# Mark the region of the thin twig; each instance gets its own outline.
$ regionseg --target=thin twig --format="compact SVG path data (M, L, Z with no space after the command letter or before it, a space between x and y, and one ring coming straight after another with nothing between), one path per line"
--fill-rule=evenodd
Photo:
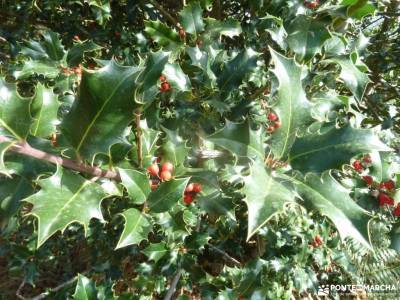
M45 152L38 149L31 147L26 141L22 141L14 144L7 150L13 152L20 154L31 157L41 160L46 161L53 164L60 165L66 168L85 173L92 175L110 179L118 181L122 181L121 180L119 173L112 171L108 170L104 170L100 168L93 166L83 164L73 160L67 159L54 155ZM0 135L0 143L12 141L8 138Z
M233 263L239 267L241 267L241 263L239 261L232 257L228 254L222 250L216 247L211 244L208 244L209 247L217 252L221 254Z
M178 22L170 13L163 8L160 4L153 0L150 0L150 3L166 17L171 23L177 27L179 27Z
M26 298L21 295L21 292L23 288L25 285L25 279L24 279L19 286L16 292L16 295L19 299L26 300L28 299Z
M167 293L163 299L164 300L170 300L175 292L176 288L177 285L179 281L183 271L182 269L179 269L175 275L172 281L169 289Z
M50 293L54 293L73 283L77 280L78 276L75 276L75 277L61 284L54 288L49 289L49 290L34 297L29 300L40 300L45 298L49 296Z

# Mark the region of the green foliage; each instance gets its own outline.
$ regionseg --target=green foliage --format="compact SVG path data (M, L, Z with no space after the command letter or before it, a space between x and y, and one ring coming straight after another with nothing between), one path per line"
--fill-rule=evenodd
M183 5L178 1L6 1L1 3L0 63L0 270L0 299L27 298L45 291L51 299L297 299L316 294L321 284L397 284L400 277L399 245L400 237L399 83L398 20L399 7L396 1L377 2L360 0L322 1L313 9L301 1L188 1Z

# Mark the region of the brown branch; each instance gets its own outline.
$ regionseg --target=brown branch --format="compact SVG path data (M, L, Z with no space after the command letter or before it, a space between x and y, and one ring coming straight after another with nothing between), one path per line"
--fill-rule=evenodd
M121 181L119 173L112 171L102 169L98 167L86 165L73 160L67 159L54 155L45 152L38 149L32 147L26 142L17 142L7 149L9 151L35 158L41 160L46 161L53 164L60 165L66 168L99 177L107 178L112 180ZM0 143L12 141L8 138L0 135Z
M171 23L177 27L179 27L178 22L177 20L156 1L152 0L150 0L150 3L166 17Z
M176 289L176 287L182 274L183 270L181 269L179 269L175 275L172 281L169 289L167 293L163 299L164 300L170 300L172 297Z

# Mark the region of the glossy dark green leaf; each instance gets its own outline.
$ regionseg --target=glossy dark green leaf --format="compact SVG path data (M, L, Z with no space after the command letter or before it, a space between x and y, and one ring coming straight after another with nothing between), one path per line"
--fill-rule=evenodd
M74 296L73 294L73 299L78 300L98 300L96 287L95 282L81 274L78 274L78 278L76 286Z
M85 42L75 44L68 52L66 59L67 62L70 67L72 67L76 66L82 62L85 53L102 49L102 47L98 45L91 40L87 40L89 41L83 41Z
M151 224L146 216L138 210L133 208L131 208L121 213L125 220L125 224L124 229L117 244L116 249L122 248L130 245L139 244L141 241L146 239L152 228Z
M279 83L277 103L273 108L281 122L281 126L273 132L270 142L271 148L274 155L277 159L285 158L289 152L294 142L299 131L304 129L307 125L311 123L311 105L307 99L302 86L302 67L297 64L293 59L289 59L270 49L275 68L273 71L278 79Z
M227 18L222 21L211 18L206 18L208 19L205 19L207 30L207 31L211 38L218 38L221 36L226 36L232 38L241 34L242 32L242 28L239 21L236 20L232 18Z
M54 94L52 90L47 88L41 84L38 84L36 90L36 94L32 101L31 108L31 114L33 118L33 123L31 129L31 134L39 137L48 138L51 134L56 132L56 126L59 122L57 118L58 114L59 104L57 95Z
M106 195L101 186L85 179L79 175L69 171L65 170L60 167L55 174L48 178L39 180L38 185L42 188L39 192L23 200L34 205L31 212L38 220L38 242L37 247L39 247L50 237L59 230L64 231L69 224L77 222L83 225L86 233L88 229L89 223L92 218L103 220L100 204L103 199Z
M8 142L4 142L0 143L0 175L4 175L8 177L12 177L11 176L4 162L4 157L7 150L15 143L12 141Z
M29 132L32 120L31 118L30 111L31 99L22 97L18 93L16 85L11 83L7 83L3 78L0 78L0 134L7 135L19 140L24 140Z
M159 51L154 53L150 52L146 60L145 67L138 78L137 82L140 86L141 90L146 90L157 84L160 76L168 60L169 54L168 52ZM168 80L169 82L169 77Z
M143 250L142 251L148 258L149 260L153 260L157 263L161 258L167 254L168 250L166 247L166 243L162 242L158 243L155 243L151 244Z
M157 20L158 21L146 21L144 22L145 26L145 32L155 41L161 46L168 46L168 48L172 48L182 44L182 42L179 37L178 33L170 28L166 25Z
M196 36L201 32L203 31L205 26L203 20L202 15L203 11L199 3L197 2L192 2L194 3L190 3L185 7L183 9L180 13L180 17L181 23L185 31L185 32L196 35Z
M163 156L164 161L170 161L176 167L182 166L187 157L190 148L186 146L186 142L183 138L179 136L177 132L166 128L162 128L166 134L166 138L163 143L161 149Z
M225 127L224 127L210 136L206 137L207 140L217 145L222 147L238 156L248 157L257 157L260 159L264 159L264 151L263 136L262 129L254 130L250 129L250 125L247 121L243 123L233 123L227 120Z
M340 169L342 165L349 162L351 158L357 155L374 151L390 151L389 147L382 143L372 130L364 129L356 129L348 125L338 129L333 127L323 133L310 134L296 140L291 150L289 157L290 162L293 168L305 172L322 172L329 169Z
M319 21L309 16L303 15L298 15L291 23L288 28L288 35L287 40L290 47L296 54L296 58L300 61L308 61L313 58L316 54L321 52L322 47L325 41L329 39L331 36L325 25Z
M123 184L127 190L129 196L133 203L140 204L144 203L151 191L149 183L149 177L143 173L135 170L119 169L120 176Z
M189 182L189 178L184 178L180 179L175 179L165 182L161 183L157 189L149 194L147 201L148 207L151 212L159 213L164 212L170 210L173 206L177 204L178 201L183 201L183 196L185 188Z
M107 65L100 69L92 72L88 72L84 71L80 88L79 97L75 101L70 111L64 118L61 125L62 131L65 136L74 149L76 153L82 157L92 160L97 153L103 153L108 155L112 145L124 141L123 133L133 119L133 111L138 104L135 103L134 92L136 86L135 82L139 69L135 67L124 67L119 65L113 61L109 61Z
M245 185L242 190L245 196L244 202L246 202L248 209L248 222L247 241L277 213L281 211L287 202L294 200L294 194L269 174L266 170L262 160L253 162L250 168L250 175L245 177L244 178Z
M174 64L169 63L165 65L163 72L163 73L166 77L168 82L171 84L172 90L179 91L190 91L191 89L191 85L189 77L185 74L179 64L174 63Z
M60 65L53 61L44 61L28 60L24 62L24 63L21 69L14 71L13 76L17 79L25 79L35 74L39 75L43 75L45 77L50 79L54 79L59 76L60 72Z

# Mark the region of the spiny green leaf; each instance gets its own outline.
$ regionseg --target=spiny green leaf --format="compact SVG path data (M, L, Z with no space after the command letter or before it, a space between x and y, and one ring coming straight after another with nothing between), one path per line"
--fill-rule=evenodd
M31 129L31 134L35 136L46 138L52 133L56 132L56 126L59 122L57 118L59 103L56 96L51 89L46 88L46 87L39 83L37 86L36 93L31 105L31 114L34 120Z
M113 61L110 61L101 69L94 71L84 71L83 73L79 96L75 101L70 111L64 118L61 127L63 133L78 155L93 161L95 154L100 153L109 154L110 147L115 144L124 140L123 133L133 119L133 112L137 105L134 98L134 89L137 87L135 82L139 69L135 67L124 67L119 65Z
M141 90L146 90L150 88L155 85L158 81L161 74L168 60L169 52L158 51L154 53L152 52L148 55L146 60L145 67L138 78L137 83L141 86Z
M185 32L193 34L197 36L199 33L203 31L205 26L203 20L202 15L203 11L199 3L197 2L193 2L186 6L180 13L180 19Z
M4 158L5 154L10 147L15 143L15 141L12 141L8 142L4 142L0 143L0 174L2 174L8 177L12 177L11 176L8 169L7 168L4 163Z
M232 18L227 18L222 21L217 20L212 18L207 18L206 20L205 18L207 32L210 36L212 38L218 38L221 36L227 36L231 38L232 38L241 34L242 33L242 29L239 21L236 20Z
M89 52L98 50L102 49L102 47L98 45L91 40L89 40L81 43L75 44L68 52L66 59L67 62L70 67L74 67L81 63L83 59L85 52Z
M65 51L60 39L59 34L51 31L48 31L43 34L42 33L43 41L39 42L35 41L29 41L25 43L20 52L25 55L30 57L35 60L48 60L59 61L63 59L65 54Z
M293 168L305 172L322 172L329 169L341 168L342 165L349 162L351 158L357 155L374 151L390 151L390 148L383 144L375 134L371 130L365 129L356 129L348 125L338 129L333 126L327 131L324 130L324 134L316 133L307 135L296 140L291 150L289 157L290 162Z
M152 228L150 223L145 215L136 209L132 208L126 210L121 214L125 220L125 226L118 243L116 249L140 243L142 240L146 239Z
M39 247L58 230L64 231L69 224L77 222L83 225L86 233L91 219L96 218L103 221L100 204L102 200L106 195L101 186L84 179L83 177L70 171L65 170L59 167L56 173L48 178L39 180L38 185L42 188L39 192L23 200L33 204L31 214L38 218L38 243L37 247Z
M361 101L367 86L370 81L368 75L365 73L360 71L350 58L343 56L332 58L327 61L330 61L339 64L341 68L340 77L345 85L353 94L358 101Z
M273 108L277 114L282 125L273 133L270 142L271 148L275 158L280 159L285 158L289 152L296 138L297 133L305 128L307 124L311 123L311 115L310 113L311 105L307 99L304 91L302 87L302 67L296 64L293 59L289 59L281 55L270 48L271 55L275 66L274 72L279 81L278 95L277 104Z
M147 200L148 206L151 212L159 213L167 211L173 207L178 201L182 201L184 192L190 178L184 178L180 179L175 179L165 182L161 183L158 188L150 193Z
M304 15L298 15L291 23L288 29L288 43L290 47L296 54L297 59L301 61L308 61L313 58L316 54L321 52L322 47L325 41L331 37L329 32L324 24L308 16Z
M149 179L148 176L138 171L134 170L122 169L118 169L121 177L122 183L126 188L132 202L136 204L140 204L144 203L151 191L149 183Z
M245 184L242 190L245 195L245 199L248 209L248 226L247 241L266 223L270 220L272 216L282 210L286 202L294 200L294 194L269 174L266 170L262 160L254 162L250 167L250 175L243 178Z
M222 94L225 98L231 92L239 87L242 83L245 77L252 71L256 68L259 54L250 48L244 50L235 56L235 58L229 61L225 64L221 74L218 77L217 82Z
M142 165L147 166L151 164L156 151L159 148L157 144L158 139L161 132L155 130L148 127L146 120L142 120L141 125L142 137L141 135L142 143ZM135 144L132 149L132 159L139 165L137 154L137 145Z
M211 135L205 138L209 141L217 145L222 147L231 152L239 156L245 157L248 156L254 156L263 159L265 154L264 150L262 129L252 130L248 121L239 124L231 122L227 120L225 127Z
M161 46L166 46L171 49L178 46L178 45L182 44L182 42L179 37L179 36L176 31L172 30L172 29L158 20L156 21L144 21L145 27L145 32L155 41Z
M29 132L32 120L30 113L31 98L24 98L19 95L16 84L8 83L2 78L0 78L0 134L11 136L16 139L21 140L25 139Z
M304 201L305 205L318 210L322 214L327 216L334 224L338 230L343 241L346 237L351 237L368 247L371 247L370 243L368 226L370 219L370 214L366 211L356 204L350 196L350 191L346 189L335 180L329 172L324 172L321 177L311 173L307 175L303 180L295 177L283 176L288 180L293 182L298 192Z
M73 296L73 299L78 300L98 300L96 287L95 282L93 281L81 274L78 274L78 278L76 287L75 292Z
M150 259L148 260L153 260L157 263L168 251L168 249L166 247L166 243L162 242L158 243L155 243L151 244L143 250L141 251Z
M182 71L182 69L179 64L174 63L174 64L167 63L162 73L166 76L167 80L171 85L173 90L182 91L190 91L191 89L191 85L189 77Z
M170 161L176 168L184 164L190 148L186 146L186 141L184 140L178 135L177 131L170 130L162 126L163 131L167 134L163 144L161 148L163 155L164 161Z
M47 78L52 79L56 78L60 73L60 69L59 64L53 61L42 61L32 60L28 60L24 62L22 69L16 71L15 70L13 74L16 79L25 79L35 74L40 75L42 75Z

